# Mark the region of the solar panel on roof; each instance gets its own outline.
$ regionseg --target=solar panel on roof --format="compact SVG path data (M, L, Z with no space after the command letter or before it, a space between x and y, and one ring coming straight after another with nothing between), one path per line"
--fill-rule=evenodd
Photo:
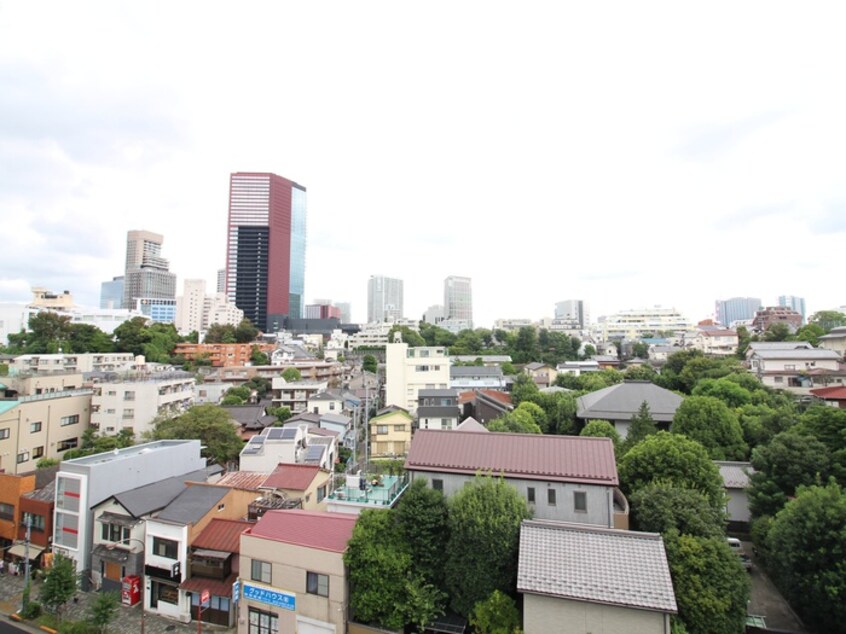
M318 460L322 458L324 451L324 445L312 445L307 448L306 457L306 461L313 460Z
M296 438L298 429L294 428L274 428L269 429L266 434L267 438L274 439L292 439Z

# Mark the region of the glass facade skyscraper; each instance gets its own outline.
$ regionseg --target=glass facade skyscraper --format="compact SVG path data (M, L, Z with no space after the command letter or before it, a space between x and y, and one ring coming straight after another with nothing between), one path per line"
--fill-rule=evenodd
M226 280L226 291L228 299L244 312L244 316L264 332L281 330L287 318L301 318L303 308L306 238L306 188L272 173L240 173L230 175L230 191Z

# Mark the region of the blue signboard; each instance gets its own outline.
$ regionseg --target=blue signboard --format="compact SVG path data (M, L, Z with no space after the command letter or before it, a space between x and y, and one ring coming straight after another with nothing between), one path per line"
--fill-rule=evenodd
M243 580L242 594L244 599L260 602L292 611L296 611L296 598L294 594L280 591L262 586L255 585Z
M240 597L240 587L239 580L235 579L237 580L233 583L232 590L232 602L238 602Z

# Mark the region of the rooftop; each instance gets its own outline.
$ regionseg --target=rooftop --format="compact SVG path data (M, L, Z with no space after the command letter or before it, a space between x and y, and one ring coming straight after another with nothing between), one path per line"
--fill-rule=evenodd
M193 524L201 519L216 505L220 502L230 489L226 487L212 485L197 484L190 486L170 502L159 514L155 519L176 524Z
M718 467L721 476L724 482L724 486L729 489L745 489L749 487L750 483L750 475L755 472L750 462L718 461L714 461Z
M116 501L134 517L138 518L165 507L188 487L187 481L205 482L208 478L206 469L168 478L124 492L119 493L113 496Z
M160 440L152 442L128 447L68 460L63 462L63 466L71 465L90 466L131 458L157 451L165 450L169 448L192 443L197 445L197 450L198 456L200 449L200 440Z
M678 612L663 542L659 534L598 528L547 521L527 520L521 524L517 588L519 592L537 594L595 603L614 605L670 613Z
M192 547L196 548L233 553L238 553L240 549L240 535L254 523L243 520L235 520L214 518L192 542Z
M260 488L284 489L300 491L304 491L310 486L321 470L319 466L315 465L287 464L279 464L269 476L265 480Z
M357 515L338 513L328 513L298 510L269 510L261 518L247 533L252 536L289 544L338 553L343 553L346 549L357 519Z
M756 350L753 355L761 359L768 359L803 360L808 359L831 360L839 360L842 356L835 351L826 349L772 349Z
M407 474L403 476L385 475L378 477L372 477L353 475L347 475L342 486L338 486L329 494L328 499L334 503L359 507L386 508L391 508L410 483ZM360 477L364 479L363 488Z
M234 471L225 474L217 483L220 486L225 486L231 488L243 490L257 490L267 478L269 474L264 472L242 471Z
M419 430L412 440L405 466L407 470L445 472L469 474L488 471L506 476L537 480L584 483L615 486L619 484L612 441L608 438L527 434L464 432L466 431Z
M461 377L502 377L503 373L501 368L497 366L452 366L450 369L450 378Z
M583 395L577 399L577 414L578 418L616 420L629 419L636 414L644 401L648 404L652 418L659 423L672 421L674 414L683 401L682 397L669 390L659 387L648 381L626 381Z

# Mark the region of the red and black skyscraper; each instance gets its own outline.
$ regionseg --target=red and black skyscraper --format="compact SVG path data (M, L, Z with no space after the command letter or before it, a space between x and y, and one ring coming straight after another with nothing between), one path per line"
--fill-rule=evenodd
M242 310L248 319L263 332L281 330L287 317L298 318L302 317L303 303L306 237L306 191L304 187L277 175L269 173L240 172L231 174L228 225L226 283L226 292L229 300Z

